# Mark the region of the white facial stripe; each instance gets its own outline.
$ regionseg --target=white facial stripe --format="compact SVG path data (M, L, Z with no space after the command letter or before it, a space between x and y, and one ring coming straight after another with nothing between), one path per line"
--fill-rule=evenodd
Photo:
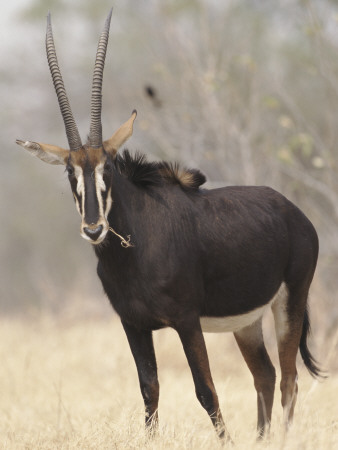
M95 171L96 189L97 191L99 190L104 192L106 190L106 186L103 180L103 169L104 165L105 164L101 163L100 164L96 166Z
M73 194L73 195L75 202L77 210L81 217L81 213L80 206L78 200L78 199L74 193Z
M111 208L112 204L111 188L109 188L107 195L106 202L105 217L107 220L109 212Z
M77 187L76 189L78 194L81 198L82 208L82 216L84 213L85 197L84 178L83 171L81 167L76 165L74 165L75 177L76 175L77 183ZM81 216L81 213L79 205L77 199L76 200L77 207L78 209Z
M83 171L81 167L76 165L74 167L75 174L77 181L77 192L79 196L84 195L84 180Z
M105 164L101 163L95 167L95 181L96 191L99 207L99 214L101 218L104 217L103 204L102 194L106 189L106 187L103 178L103 167L104 165Z

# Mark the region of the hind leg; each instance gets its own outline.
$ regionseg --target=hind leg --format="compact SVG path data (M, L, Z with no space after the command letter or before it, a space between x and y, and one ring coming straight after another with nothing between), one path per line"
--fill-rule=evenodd
M298 391L297 378L296 359L302 331L303 321L307 298L307 292L295 293L289 293L285 285L285 295L277 300L272 307L274 316L278 349L281 371L281 381L280 386L282 398L281 399L283 410L283 420L286 431L292 423L297 396Z
M269 431L271 420L271 416L274 396L275 380L275 371L265 347L263 338L262 327L262 319L260 319L253 324L234 333L235 338L242 354L254 378L254 385L257 392L257 407L258 413L257 428L260 439Z

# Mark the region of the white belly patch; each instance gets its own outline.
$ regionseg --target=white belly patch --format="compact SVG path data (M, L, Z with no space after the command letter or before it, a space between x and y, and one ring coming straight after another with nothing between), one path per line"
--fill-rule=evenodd
M201 317L200 321L203 332L234 332L239 330L252 324L262 317L265 311L275 303L276 301L283 300L287 297L288 294L286 285L282 283L279 289L272 299L266 304L251 311L247 313L238 315L222 317Z

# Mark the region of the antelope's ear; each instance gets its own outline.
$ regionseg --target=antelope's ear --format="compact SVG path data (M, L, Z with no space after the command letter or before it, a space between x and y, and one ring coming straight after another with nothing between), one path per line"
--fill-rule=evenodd
M29 141L16 140L16 143L24 148L29 151L32 155L37 157L43 161L50 164L57 164L66 165L69 157L69 150L66 150L60 147L47 144L38 143Z
M130 118L113 134L111 138L103 142L104 149L106 151L114 156L117 152L119 148L123 145L126 140L130 138L133 132L133 125L135 118L136 120L137 112L138 111L134 110Z

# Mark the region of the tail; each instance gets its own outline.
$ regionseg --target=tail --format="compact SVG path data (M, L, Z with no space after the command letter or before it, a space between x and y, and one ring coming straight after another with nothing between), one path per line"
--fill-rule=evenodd
M299 348L303 361L311 376L318 379L327 377L325 373L319 366L318 363L311 354L308 347L307 343L307 339L310 333L310 322L309 318L308 309L306 308L304 315L302 334L301 336Z

